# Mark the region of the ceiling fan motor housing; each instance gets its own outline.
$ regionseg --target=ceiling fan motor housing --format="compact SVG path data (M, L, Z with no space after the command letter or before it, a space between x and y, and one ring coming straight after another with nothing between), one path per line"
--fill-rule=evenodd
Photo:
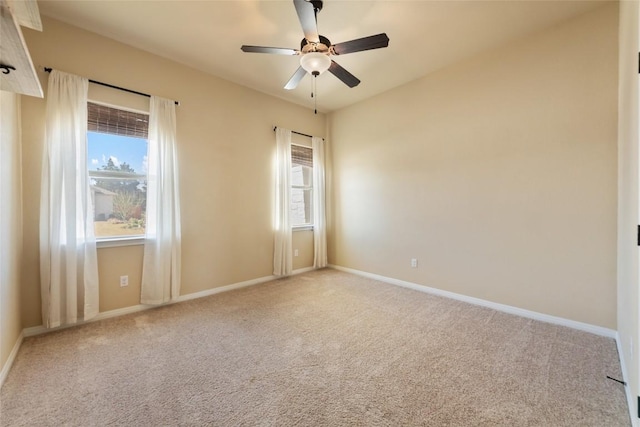
M310 0L312 1L306 0L308 1L313 5L315 13L317 14L318 12L322 10L323 6L323 1L321 0Z
M300 51L304 54L311 52L328 53L330 52L331 43L329 39L319 34L319 43L310 42L304 37L301 42L301 46Z

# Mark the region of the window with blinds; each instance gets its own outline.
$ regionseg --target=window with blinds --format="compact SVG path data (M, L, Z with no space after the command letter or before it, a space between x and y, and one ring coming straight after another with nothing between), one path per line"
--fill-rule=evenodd
M148 139L148 115L119 109L107 106L89 102L88 105L88 130L94 132Z
M144 235L146 203L148 130L149 115L142 113L138 113L89 102L87 106L88 110L87 158L88 170L94 215L94 226L96 237L110 239Z
M312 197L313 187L312 183L313 171L313 152L312 148L291 144L291 179L290 218L293 227L311 226L313 224L312 211Z
M303 146L295 145L292 144L291 149L292 164L296 164L302 166L313 167L313 152L312 148Z

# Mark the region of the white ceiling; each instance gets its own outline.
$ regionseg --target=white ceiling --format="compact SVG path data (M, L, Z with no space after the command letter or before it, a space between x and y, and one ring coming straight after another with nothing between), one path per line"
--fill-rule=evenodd
M328 72L318 77L318 110L326 112L339 109L416 79L438 69L601 6L604 1L553 1L545 0L523 1L498 1L350 0L325 0L323 9L318 16L319 33L337 43L384 32L390 37L389 47L339 56L332 58L362 81L358 87L349 88ZM244 53L239 49L242 44L292 48L299 49L303 35L292 0L263 1L247 0L220 1L216 0L198 1L39 0L40 14L51 17L212 74L247 87L312 108L311 91L311 77L306 76L296 90L288 91L282 88L298 67L300 57L249 53Z

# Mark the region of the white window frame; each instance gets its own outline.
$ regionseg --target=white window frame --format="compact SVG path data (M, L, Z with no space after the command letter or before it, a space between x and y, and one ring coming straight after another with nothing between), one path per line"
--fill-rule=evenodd
M310 216L311 222L306 224L292 225L292 231L294 232L298 231L313 230L315 221L313 214L314 211L313 206L313 179L312 177L308 186L291 184L290 189L290 201L291 199L291 190L295 189L310 190L310 201L311 205L310 210ZM313 148L309 146L301 144L295 143L291 143L291 146L296 146L311 150L313 152ZM293 158L292 160L292 170L293 168ZM313 172L312 172L311 176L313 177Z
M97 248L132 246L144 245L145 237L144 232L143 234L127 236L96 236L96 244ZM92 171L88 169L89 180L93 179L97 174L101 178L113 178L148 179L148 175L144 174L126 173L110 173L110 171ZM149 116L149 112L98 101L90 99L87 102L115 109ZM106 133L104 132L95 132L98 133ZM147 144L149 143L147 138Z

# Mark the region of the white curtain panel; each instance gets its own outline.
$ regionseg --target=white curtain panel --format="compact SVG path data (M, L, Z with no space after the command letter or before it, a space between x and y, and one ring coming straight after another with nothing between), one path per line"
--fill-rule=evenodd
M141 304L161 304L178 298L180 292L181 254L180 199L179 195L175 102L170 100L152 96L150 106L146 224L142 279Z
M278 127L276 130L276 153L275 206L275 222L274 226L275 230L274 249L274 269L273 274L276 276L287 276L291 274L292 270L292 232L290 220L290 185L291 163L291 131Z
M324 142L322 138L316 137L312 137L313 161L313 210L314 232L314 268L322 268L327 266L327 250L326 227L325 187L325 172L324 149Z
M53 70L49 76L46 109L45 145L44 149L41 186L40 225L40 264L43 325L50 328L92 318L98 313L99 301L97 258L87 161L87 101L88 79Z

